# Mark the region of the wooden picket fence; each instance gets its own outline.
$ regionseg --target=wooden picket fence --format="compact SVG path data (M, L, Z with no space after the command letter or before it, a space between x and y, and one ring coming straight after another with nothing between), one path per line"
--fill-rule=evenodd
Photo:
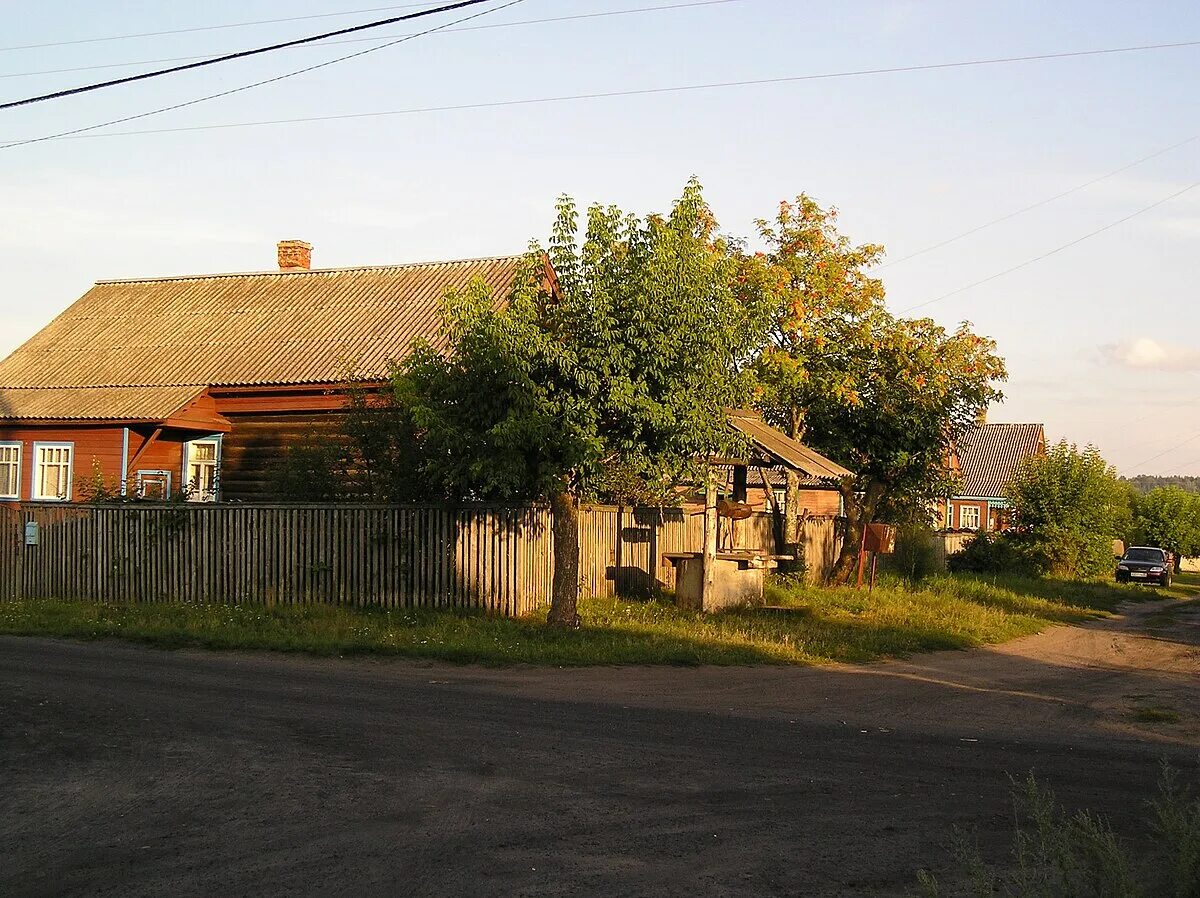
M339 505L167 505L91 506L28 504L0 508L0 598L58 598L103 601L262 603L329 603L391 607L463 607L516 616L528 614L549 599L553 549L550 515L545 508ZM700 509L640 509L591 505L581 512L581 579L585 593L597 596L642 596L674 587L674 574L663 553L700 550L703 526ZM811 576L820 577L832 562L836 541L833 518L806 520L807 561ZM771 514L758 514L733 526L733 544L742 547L775 547L778 523ZM37 528L37 545L25 546L24 531L31 521Z

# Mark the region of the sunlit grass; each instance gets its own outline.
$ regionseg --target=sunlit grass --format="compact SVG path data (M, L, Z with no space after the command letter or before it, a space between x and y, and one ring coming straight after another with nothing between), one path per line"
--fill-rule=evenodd
M543 614L518 621L465 611L417 609L390 610L319 605L266 607L251 605L95 603L37 600L0 603L0 633L92 639L115 637L171 648L258 649L337 655L367 653L466 663L564 665L633 664L801 664L834 661L859 662L939 649L966 648L1032 634L1054 624L1079 622L1108 613L1124 600L1157 597L1158 591L1114 584L942 575L915 587L887 578L871 592L846 588L817 588L778 582L768 586L767 607L707 615L678 609L666 600L586 599L581 606L585 627L575 632L546 628ZM1194 594L1200 577L1185 574L1171 592Z

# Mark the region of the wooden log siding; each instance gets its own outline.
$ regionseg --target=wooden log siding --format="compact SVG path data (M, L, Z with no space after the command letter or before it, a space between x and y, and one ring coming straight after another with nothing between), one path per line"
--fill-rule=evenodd
M100 601L262 603L474 608L509 616L527 615L549 600L553 550L549 512L543 508L339 505L168 505L98 506L27 504L17 509L0 507L0 598L57 598ZM642 509L592 505L581 513L581 587L591 596L643 596L674 587L674 568L662 562L664 553L699 550L703 524L699 508ZM835 555L834 518L806 520L810 575L827 571ZM736 525L736 544L741 547L774 547L775 522L770 514L759 514ZM23 546L24 524L32 520L39 525L39 546Z

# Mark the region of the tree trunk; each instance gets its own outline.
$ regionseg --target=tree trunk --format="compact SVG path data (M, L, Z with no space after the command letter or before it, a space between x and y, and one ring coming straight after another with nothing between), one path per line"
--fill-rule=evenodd
M832 582L843 585L849 583L856 573L864 528L873 521L876 509L886 490L885 484L873 480L868 482L861 499L855 493L852 482L844 481L839 485L839 491L842 495L846 511L847 525L838 559L830 578Z
M551 503L554 550L551 605L547 620L548 625L575 629L582 625L577 609L579 590L579 503L576 497L565 489L553 495Z
M799 474L789 467L785 471L786 490L785 495L784 542L784 554L791 555L794 560L785 564L785 571L798 572L804 568L800 519L800 493ZM803 418L798 408L792 408L790 416L789 436L798 441L803 434Z

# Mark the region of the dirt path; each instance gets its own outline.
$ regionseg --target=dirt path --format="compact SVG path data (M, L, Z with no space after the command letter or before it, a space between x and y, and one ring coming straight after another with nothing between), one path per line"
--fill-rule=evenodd
M1134 606L1119 618L1050 632L992 649L934 654L903 662L825 668L492 670L382 661L158 651L122 644L0 638L0 895L71 895L818 895L905 894L921 866L941 867L951 825L976 826L986 849L998 854L1009 839L1008 776L1035 770L1068 802L1096 807L1125 826L1149 789L1163 754L1194 773L1200 738L1200 606L1174 602Z

